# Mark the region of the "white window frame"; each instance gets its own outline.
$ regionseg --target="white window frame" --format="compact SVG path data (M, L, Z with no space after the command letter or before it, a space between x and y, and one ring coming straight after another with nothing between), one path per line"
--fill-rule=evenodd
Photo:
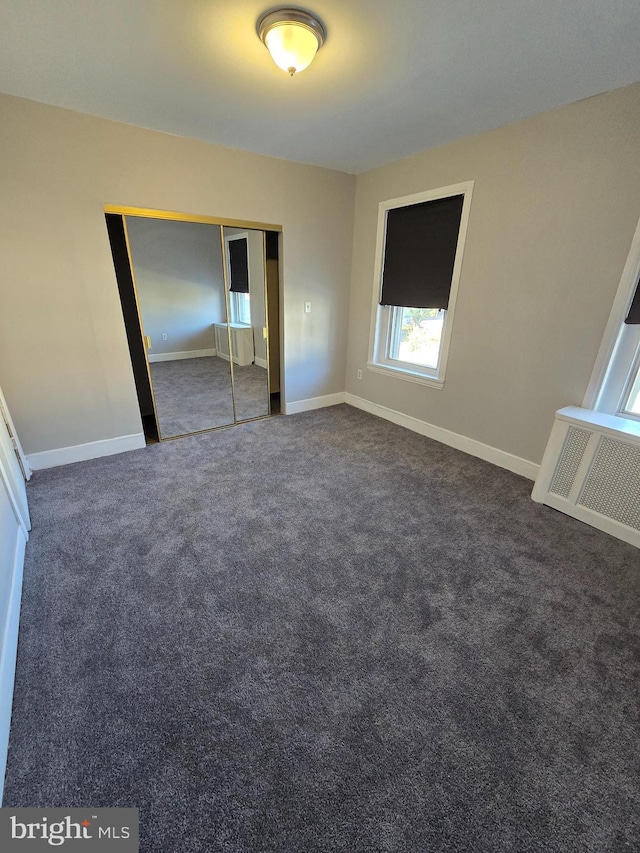
M639 339L636 355L632 365L631 374L627 383L623 397L623 404L621 407L621 414L626 417L640 420L640 412L633 412L626 408L626 404L633 400L640 399L640 341Z
M251 322L247 323L236 319L241 315L240 306L240 297L245 295L236 292L229 289L228 293L229 297L229 321L239 326L251 327ZM249 236L247 230L233 234L225 234L227 275L228 287L231 288L231 270L229 245L231 241L238 240L245 240L247 245L247 264L248 262L248 251L249 247L248 240ZM248 267L249 295L251 294L251 287L250 270ZM251 319L251 304L249 304L250 321Z
M629 399L640 368L640 325L625 324L624 320L629 310L640 275L640 222L639 220L627 259L587 390L583 402L584 408L607 413L629 420L640 420L640 416L624 410L624 406Z
M380 202L378 209L378 218L368 362L366 367L371 371L440 389L444 384L460 278L474 181L461 183ZM448 306L445 313L438 364L436 368L425 367L389 358L387 354L393 315L393 306L383 306L379 305L386 238L387 214L390 210L457 195L464 196Z

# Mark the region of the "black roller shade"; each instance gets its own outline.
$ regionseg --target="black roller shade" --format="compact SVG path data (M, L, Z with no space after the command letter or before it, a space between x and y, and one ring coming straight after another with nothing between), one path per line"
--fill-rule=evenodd
M460 225L464 196L458 195L388 210L382 285L380 304L421 308L447 309L448 305Z
M247 249L247 243L246 239L229 240L229 252L231 276L231 281L230 290L235 292L249 293L249 287Z
M627 316L624 322L627 324L640 324L640 280L636 286L636 291Z

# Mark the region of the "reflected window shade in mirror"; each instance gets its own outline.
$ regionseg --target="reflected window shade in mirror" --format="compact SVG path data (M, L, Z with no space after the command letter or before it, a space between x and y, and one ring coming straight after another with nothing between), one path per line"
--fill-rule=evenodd
M636 286L636 290L629 311L625 320L625 324L638 325L640 324L640 279Z
M248 267L247 244L246 239L229 240L229 257L231 277L230 291L240 293L249 293L249 288Z
M385 248L380 304L385 305L422 308L446 309L448 305L460 226L464 195L458 195L389 210L387 214Z

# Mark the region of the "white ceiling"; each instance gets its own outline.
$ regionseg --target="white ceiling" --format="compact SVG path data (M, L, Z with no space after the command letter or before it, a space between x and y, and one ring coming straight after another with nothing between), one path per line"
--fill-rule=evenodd
M275 66L255 32L256 20L270 5L268 0L0 0L0 91L96 115L273 156L356 173L441 144L640 80L640 0L311 0L303 5L324 19L329 38L309 68L292 79Z

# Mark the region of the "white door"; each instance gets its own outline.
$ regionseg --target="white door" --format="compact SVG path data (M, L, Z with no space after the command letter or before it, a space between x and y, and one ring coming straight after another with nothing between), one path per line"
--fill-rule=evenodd
M30 524L25 485L25 476L29 476L29 468L19 443L3 396L0 389L0 802L5 772L11 713L16 656L24 555Z
M0 388L0 475L8 494L9 500L26 534L30 527L30 521L26 495L25 482L30 476L30 469L16 434L14 425L8 410L4 396Z

